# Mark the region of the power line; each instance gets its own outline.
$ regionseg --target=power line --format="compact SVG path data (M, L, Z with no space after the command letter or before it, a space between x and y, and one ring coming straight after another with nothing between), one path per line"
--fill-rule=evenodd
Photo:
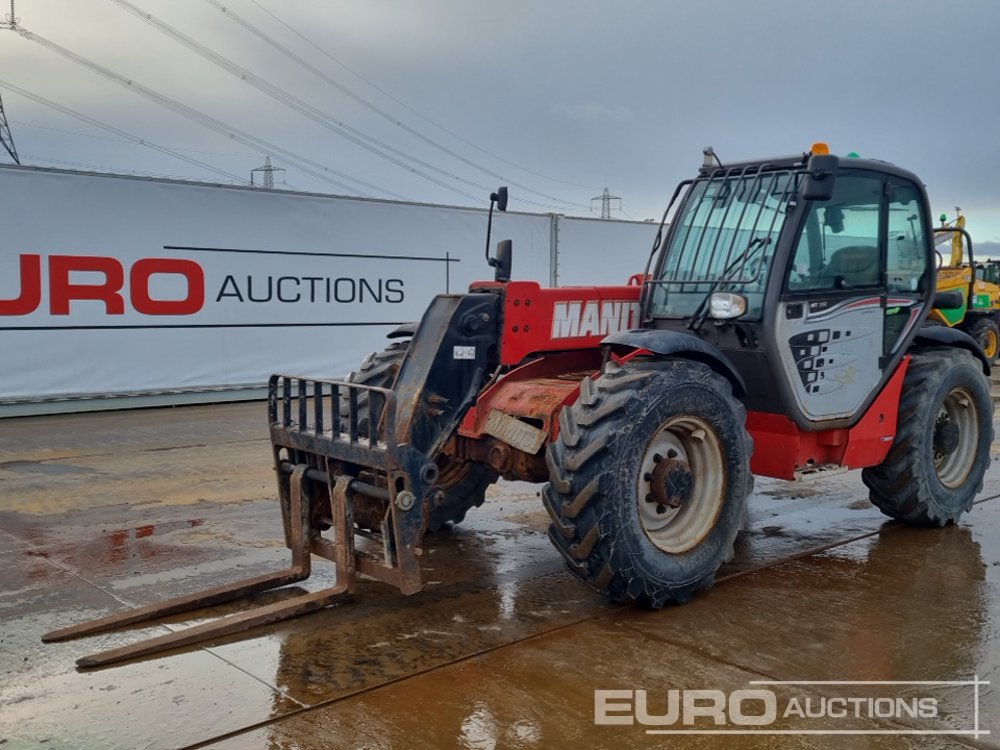
M126 142L138 144L152 149L214 173L245 184L247 180L241 178L236 175L217 168L199 160L185 156L165 147L156 144L92 118L0 79L0 87L14 92L24 97L95 127L117 135Z
M114 3L219 67L313 121L378 156L408 171L475 202L479 201L478 197L463 191L396 158L393 154L438 173L450 179L461 182L485 191L490 188L441 169L388 145L318 109L231 61L126 0L110 0Z
M325 49L307 36L283 20L256 0L250 0L257 8L336 64L378 92L421 119L474 149L517 169L552 182L589 189L594 187L549 176L518 164L478 145L423 114L361 74L331 54ZM569 205L585 207L579 204L573 203ZM213 0L208 1L215 5Z
M231 10L218 0L204 0L243 28L342 93L403 130L431 146L471 167L520 189L551 201L581 208L585 206L537 191L518 183L471 160L425 135L351 90L254 25ZM120 5L122 1L112 0Z
M56 133L101 141L111 143L133 143L128 139L112 137L54 127L31 122L23 121L11 120L11 123L23 127L43 130Z
M33 162L42 162L115 174L125 174L135 176L190 181L193 178L174 175L166 175L161 173L115 168L87 163L59 159L37 155L25 154L25 158L29 159ZM246 181L236 177L236 182L243 185L247 185Z
M51 132L114 143L131 143L132 141L119 138L115 138L61 128L20 120L10 120L11 124L29 128L45 130ZM173 151L245 159L252 155L248 152L240 153L232 153L185 148L173 146L163 146Z
M12 28L22 36L130 90L135 92L176 113L245 146L265 153L269 152L279 154L296 169L317 179L347 191L367 197L372 197L329 176L334 175L403 201L409 200L358 178L352 177L306 157L300 155L257 137L199 111L102 66L26 29L21 24Z

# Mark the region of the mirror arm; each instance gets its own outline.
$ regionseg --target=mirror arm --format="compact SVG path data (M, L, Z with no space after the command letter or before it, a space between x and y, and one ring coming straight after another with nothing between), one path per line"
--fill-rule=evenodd
M494 204L499 212L506 212L508 199L508 188L502 185L498 190L490 195L490 205L488 219L488 224L485 249L485 255L488 265L492 267L496 267L495 259L491 259L489 252L491 239L493 208L494 210Z

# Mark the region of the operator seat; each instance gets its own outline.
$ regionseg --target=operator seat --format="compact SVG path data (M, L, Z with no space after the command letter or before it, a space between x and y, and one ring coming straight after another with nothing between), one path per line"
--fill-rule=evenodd
M843 285L849 287L874 286L879 284L879 257L877 248L873 246L855 245L838 249L819 273L819 288L837 288L837 277L843 278Z

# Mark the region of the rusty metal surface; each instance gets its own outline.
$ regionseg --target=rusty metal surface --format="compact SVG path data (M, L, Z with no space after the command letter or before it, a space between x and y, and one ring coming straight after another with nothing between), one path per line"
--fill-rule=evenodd
M335 540L316 538L312 553L342 563L344 546L350 547L351 566L339 565L340 570L350 569L338 587L353 590L354 567L366 575L396 586L405 594L417 593L423 587L418 557L420 544L426 525L425 511L439 494L437 464L411 444L398 441L409 433L397 420L397 411L410 408L405 399L399 405L397 392L383 387L360 383L311 379L298 376L273 375L269 381L268 418L287 544L296 549L287 523L290 493L301 491L307 501L313 496L318 514L329 505L330 522L321 521L306 532L316 537L329 525L342 531ZM378 556L354 547L353 496L366 496L358 511L367 534L381 549ZM287 473L293 467L304 470L298 479L289 480ZM372 513L371 500L379 501L381 513ZM362 429L362 401L367 412ZM372 523L379 514L385 519L378 525ZM358 477L371 478L375 485ZM403 367L414 359L407 357Z
M796 485L758 478L747 529L716 586L687 605L651 613L608 605L568 575L543 534L548 520L532 485L505 483L491 489L488 502L459 527L424 539L425 592L406 598L384 584L363 580L359 602L251 631L251 637L81 674L73 666L82 649L112 648L204 621L176 614L153 626L64 644L41 645L40 635L54 628L274 569L287 557L273 492L273 467L260 404L0 421L0 717L2 748L163 748L464 747L662 747L635 727L594 727L594 688L742 687L747 679L965 679L975 674L993 682L981 703L980 723L994 733L973 739L853 737L832 746L829 738L686 738L672 747L1000 747L1000 469L990 470L982 501L959 527L937 530L885 524L853 473ZM268 603L333 585L332 566L323 565L309 581L258 597ZM946 695L942 726L961 726L971 707L956 690ZM236 603L212 608L199 618L239 611Z

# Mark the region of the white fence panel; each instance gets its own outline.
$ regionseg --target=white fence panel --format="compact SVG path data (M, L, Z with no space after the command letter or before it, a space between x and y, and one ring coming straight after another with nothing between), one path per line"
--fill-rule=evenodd
M385 334L398 324L418 320L435 293L462 293L471 281L493 277L484 259L486 210L358 199L13 166L0 166L0 416L25 412L25 404L140 394L192 393L259 388L273 371L333 377L346 375L368 353L385 345ZM494 214L493 242L509 237L514 243L513 277L550 284L556 269L559 285L623 284L644 266L656 227L652 224L517 213ZM167 403L190 399L163 395Z
M556 270L558 286L624 285L632 274L640 273L644 270L658 226L658 222L630 222L560 217L558 227L558 261Z
M369 352L384 346L384 335L397 324L417 320L435 293L463 291L471 280L492 276L484 261L486 212L479 210L337 198L142 179L9 167L0 169L0 357L0 402L169 390L226 388L262 384L273 371L332 376L344 375ZM513 237L518 277L549 280L549 216L505 214L494 218L494 237Z

